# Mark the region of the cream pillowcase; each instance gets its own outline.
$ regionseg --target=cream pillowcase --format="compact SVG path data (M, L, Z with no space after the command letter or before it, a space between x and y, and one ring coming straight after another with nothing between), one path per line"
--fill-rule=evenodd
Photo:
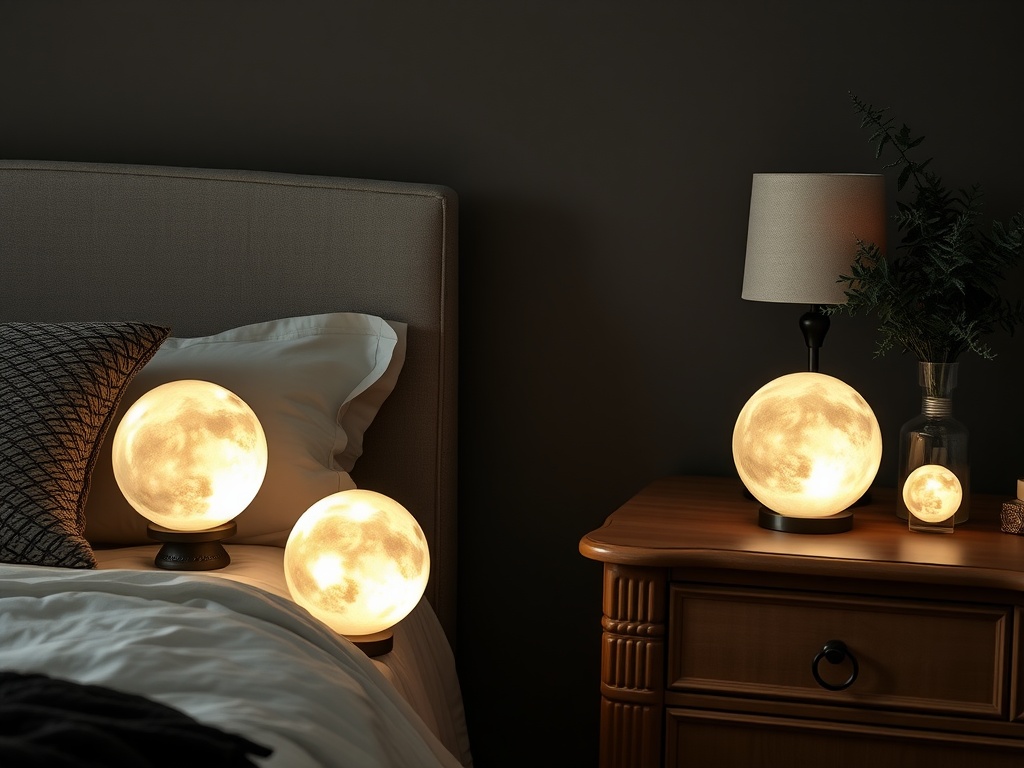
M110 445L121 416L142 394L161 384L180 379L199 379L214 382L236 393L256 412L266 434L269 457L264 483L252 503L236 518L238 532L231 542L283 546L294 523L308 507L328 494L356 487L349 474L362 452L363 436L396 383L405 358L406 324L359 313L333 313L281 319L244 326L203 338L167 338L151 361L139 372L125 394L94 471L85 513L85 537L93 546L154 543L146 533L148 522L126 502L118 487L110 464Z

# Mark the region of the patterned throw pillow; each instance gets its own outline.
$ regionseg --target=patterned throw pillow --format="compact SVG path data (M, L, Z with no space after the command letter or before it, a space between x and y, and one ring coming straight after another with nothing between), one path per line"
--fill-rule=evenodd
M129 382L154 354L169 333L169 329L138 322L87 322L79 323L0 323L0 562L81 568L96 567L93 551L83 535L85 523L84 510L93 468L115 410Z

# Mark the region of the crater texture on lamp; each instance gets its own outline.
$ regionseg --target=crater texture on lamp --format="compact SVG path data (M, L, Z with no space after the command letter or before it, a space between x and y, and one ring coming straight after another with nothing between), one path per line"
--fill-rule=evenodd
M429 574L429 551L426 539L417 521L402 505L383 494L363 489L337 492L314 504L299 518L290 535L285 550L284 565L287 584L295 601L340 634L351 636L371 635L388 629L405 617L417 605L425 590Z
M117 484L132 507L151 522L178 531L198 531L213 528L234 518L252 502L264 479L268 458L265 434L255 413L243 400L229 390L212 382L188 379L166 383L145 393L125 412L112 440L112 465Z
M936 523L943 522L956 513L961 503L963 494L961 483L955 474L947 468L940 465L925 464L912 471L905 482L902 493L904 501L908 509L915 516L926 523Z
M783 515L795 517L824 517L838 513L853 505L870 487L880 466L882 450L881 432L876 417L868 404L858 392L841 380L817 372L800 372L780 377L766 384L753 394L741 410L735 425L732 442L734 461L740 478L750 493L767 508Z

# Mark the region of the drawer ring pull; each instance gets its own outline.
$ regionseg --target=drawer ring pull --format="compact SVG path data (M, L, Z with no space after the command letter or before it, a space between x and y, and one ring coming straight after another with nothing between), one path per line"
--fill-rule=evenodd
M844 690L853 684L858 676L859 666L855 656L848 650L844 642L837 640L829 640L816 655L812 663L812 673L816 682L822 687L828 690L835 691ZM839 664L848 659L852 667L851 675L842 684L832 684L823 680L819 672L819 664L823 658L830 664Z

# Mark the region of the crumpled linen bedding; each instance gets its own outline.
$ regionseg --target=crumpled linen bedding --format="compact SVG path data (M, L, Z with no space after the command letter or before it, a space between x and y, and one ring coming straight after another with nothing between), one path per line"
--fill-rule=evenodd
M202 723L245 738L274 750L270 757L254 759L259 765L299 768L395 767L458 768L460 762L447 751L392 685L363 653L331 632L290 601L257 588L227 580L166 571L82 570L0 564L0 670L35 673L143 696L179 710Z
M436 615L427 600L421 600L408 616L393 628L394 646L391 652L371 659L372 663L394 686L446 748L461 761L464 768L472 768L473 762L462 697L453 651ZM284 574L283 563L284 549L280 547L231 544L225 545L232 563L224 569L202 572L205 577L237 581L292 601ZM95 550L99 569L121 569L163 572L153 564L160 544Z

